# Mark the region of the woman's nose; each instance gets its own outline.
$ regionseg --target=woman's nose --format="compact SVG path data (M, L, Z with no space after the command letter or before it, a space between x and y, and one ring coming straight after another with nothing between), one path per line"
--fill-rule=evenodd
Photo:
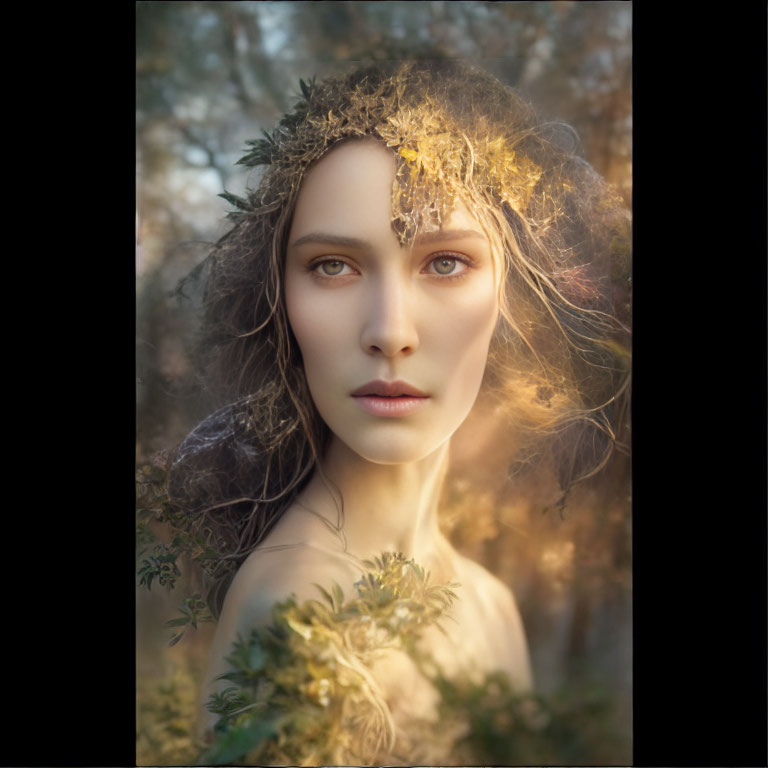
M393 357L412 354L419 346L419 338L415 322L413 302L415 298L404 281L392 279L372 280L371 289L366 296L365 316L361 337L361 345L367 354L380 354L386 357Z

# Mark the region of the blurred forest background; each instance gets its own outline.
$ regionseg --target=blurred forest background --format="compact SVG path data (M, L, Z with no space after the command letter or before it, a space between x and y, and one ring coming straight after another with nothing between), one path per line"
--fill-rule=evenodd
M345 70L363 61L427 56L468 58L519 90L549 118L570 123L580 136L583 156L631 202L631 3L623 2L137 2L137 192L136 215L137 334L137 462L174 445L208 411L195 386L190 355L195 336L195 300L174 294L178 281L204 259L208 245L225 233L228 204L216 195L226 190L239 196L253 179L237 163L248 140L271 128L299 96L299 80ZM482 402L453 444L452 471L444 495L443 525L458 548L490 569L510 586L518 600L531 651L535 680L541 693L571 697L582 709L590 764L631 764L631 748L631 525L628 457L617 455L601 475L574 488L563 511L556 509L557 485L546 473L509 480L505 469L515 449ZM137 593L137 764L156 765L193 762L191 725L213 625L205 622L170 647L171 630L163 626L194 586L184 575L174 590L140 588Z

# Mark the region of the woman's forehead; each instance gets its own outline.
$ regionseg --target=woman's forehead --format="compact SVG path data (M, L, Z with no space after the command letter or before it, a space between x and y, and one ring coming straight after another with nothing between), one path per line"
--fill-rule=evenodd
M329 221L342 222L351 229L360 230L394 226L397 235L396 221L403 216L397 205L402 199L403 178L397 174L397 153L382 142L371 138L343 142L332 149L308 171L300 188L295 219L301 229L316 229ZM488 238L488 233L470 204L458 197L444 203L444 209L439 216L429 215L432 211L422 211L418 217L419 225L413 234L415 239L445 230L476 232Z
M361 140L344 143L334 148L317 162L307 173L299 191L294 220L294 228L319 229L330 223L356 231L369 229L382 226L382 215L386 217L391 207L391 191L395 173L395 160L392 154L382 143L371 140Z

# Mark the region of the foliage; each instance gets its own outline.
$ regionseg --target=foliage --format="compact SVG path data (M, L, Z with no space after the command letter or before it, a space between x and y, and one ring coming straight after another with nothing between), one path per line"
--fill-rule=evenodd
M602 692L546 698L514 690L504 672L489 674L481 681L445 678L430 661L430 654L415 644L427 626L437 624L457 597L451 587L429 586L427 574L412 560L387 553L366 565L372 569L355 584L356 595L347 601L337 584L329 591L317 585L322 598L298 604L293 597L275 606L271 625L253 628L247 637L239 637L228 660L231 669L220 678L232 684L209 697L208 710L219 716L212 745L200 756L200 764L381 764L410 758L399 739L466 764L573 764L591 761L611 739L611 734L594 723L604 723L609 698ZM427 720L408 722L407 731L393 726L388 706L370 671L372 661L391 648L407 652L440 694L438 726Z
M176 632L171 639L169 644L174 645L182 638L189 627L197 628L198 623L214 621L214 619L209 610L206 603L201 597L199 593L198 593L184 599L179 607L182 616L166 621L166 627L173 628L183 628Z
M443 677L434 680L441 695L441 724L458 721L466 723L465 733L453 746L452 755L466 764L507 765L571 765L614 762L616 735L607 724L610 701L606 692L597 688L580 687L578 691L561 691L549 697L520 693L514 690L503 673L489 674L480 684L465 680L449 680Z
M395 735L391 715L379 686L370 673L371 664L387 650L398 649L416 656L416 642L426 626L437 625L456 597L451 586L430 586L428 574L416 563L399 554L386 554L364 564L370 569L355 585L355 596L347 600L338 584L329 591L317 584L322 599L298 604L294 597L275 605L271 625L254 627L246 638L239 637L228 660L231 670L220 677L233 684L210 698L208 709L219 716L214 743L200 759L205 763L222 764L237 760L250 763L307 764L367 763L391 750Z
M201 532L197 531L187 516L172 510L169 503L166 486L167 478L167 454L156 454L150 461L139 466L137 473L137 537L146 543L152 522L162 524L171 535L171 542L155 544L151 554L145 558L139 570L140 583L150 588L153 579L157 578L162 585L172 589L180 575L178 560L186 558L206 572L212 571L220 556ZM148 544L144 543L138 551L138 557L146 552Z
M153 457L151 461L140 465L137 471L137 572L140 586L145 586L149 591L155 581L169 590L174 589L182 575L181 563L185 563L192 571L197 567L205 572L218 557L217 552L194 530L183 516L176 514L170 509L166 487L167 475L166 467L167 457L164 453ZM178 609L181 615L166 622L165 627L175 630L168 644L173 645L179 642L189 627L196 628L199 623L214 621L205 601L198 591L183 599ZM163 528L165 533L170 535L170 542L158 542L152 526Z
M139 681L137 693L138 704L136 757L138 765L192 765L200 749L194 733L194 727L200 676L187 664L175 665L159 680Z

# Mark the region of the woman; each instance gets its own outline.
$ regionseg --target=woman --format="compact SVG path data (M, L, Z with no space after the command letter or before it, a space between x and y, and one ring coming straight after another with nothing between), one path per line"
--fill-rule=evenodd
M447 621L425 627L414 646L387 645L360 673L376 696L386 737L376 742L376 760L392 762L440 757L440 750L419 752L412 725L437 720L441 695L419 661L425 653L443 678L477 680L502 671L515 691L525 693L533 685L525 635L512 593L483 567L459 554L438 528L438 502L448 463L450 438L471 411L479 392L495 398L515 429L521 462L550 445L563 489L604 464L615 440L610 418L626 379L613 354L624 328L611 314L610 270L626 240L626 215L593 170L573 154L572 133L540 121L529 106L491 77L459 63L446 61L378 66L304 88L304 98L271 136L256 142L241 163L267 166L260 183L246 200L226 196L238 208L235 225L211 255L206 297L205 374L225 405L189 435L173 457L169 486L172 508L187 514L214 552L209 569L219 587L210 596L218 621L205 693L221 697L231 682L232 650L251 630L271 624L275 606L293 595L298 605L318 596L317 584L354 595L374 556L396 552L427 570L433 583L457 585Z

